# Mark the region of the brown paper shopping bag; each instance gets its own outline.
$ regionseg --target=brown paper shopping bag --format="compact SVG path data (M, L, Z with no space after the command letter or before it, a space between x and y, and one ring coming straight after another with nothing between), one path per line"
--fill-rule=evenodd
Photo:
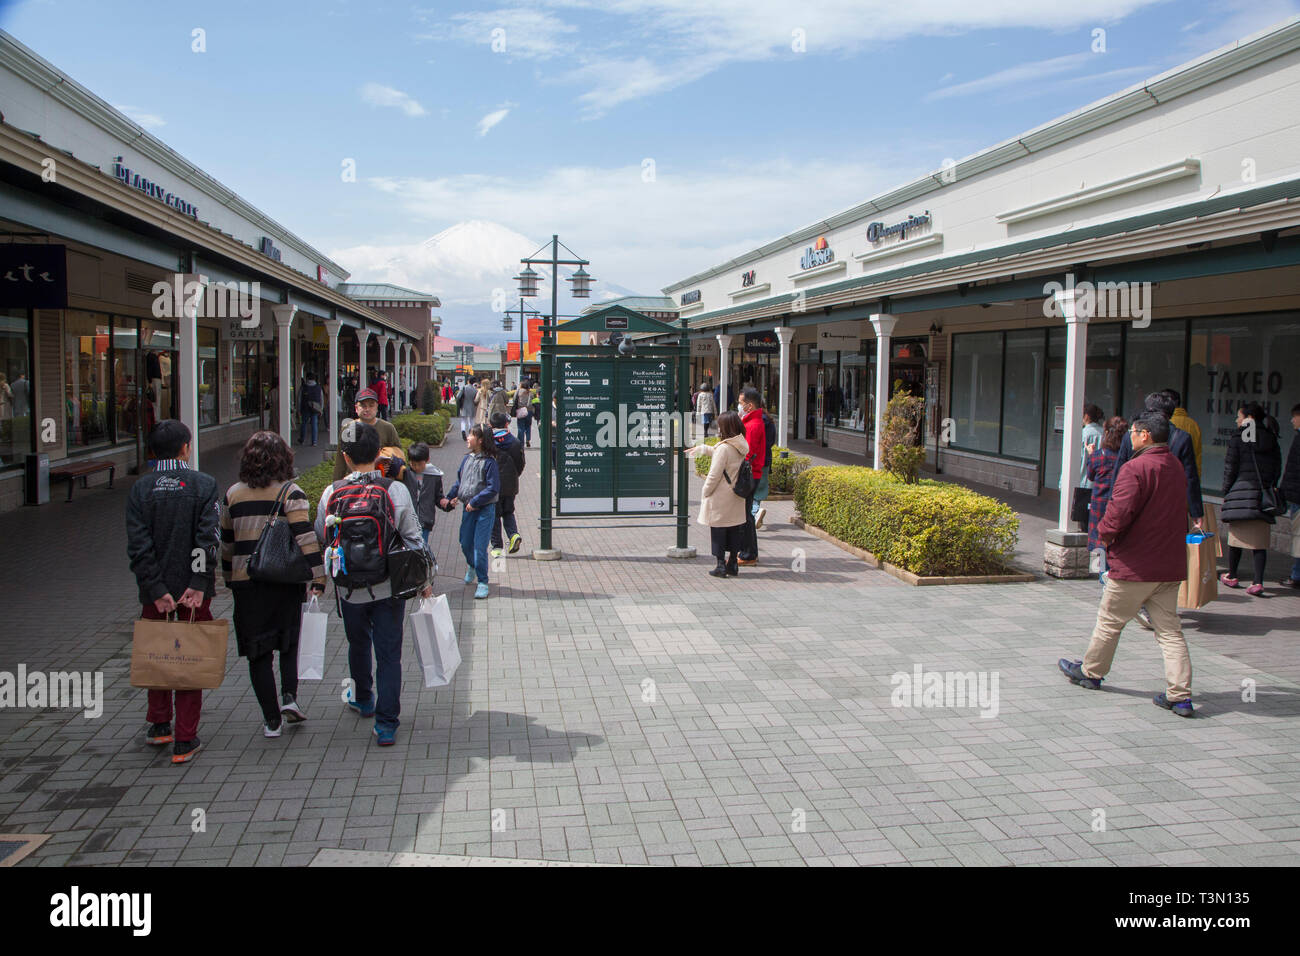
M1216 553L1218 539L1217 535L1203 537L1197 544L1190 541L1186 544L1187 554L1187 577L1180 585L1177 602L1178 608L1193 609L1200 608L1216 599L1218 595L1218 589Z
M197 622L190 620L164 621L140 619L135 622L132 649L130 684L135 687L159 690L215 689L222 684L225 672L229 622L222 620Z

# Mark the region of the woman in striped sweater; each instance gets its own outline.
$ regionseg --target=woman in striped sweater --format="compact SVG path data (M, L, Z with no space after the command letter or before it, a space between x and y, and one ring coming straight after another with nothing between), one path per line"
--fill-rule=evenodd
M322 551L309 517L309 500L293 480L293 452L276 432L260 431L250 437L242 451L238 482L227 491L222 509L221 528L223 576L234 597L234 626L239 654L248 658L251 681L265 719L264 736L279 737L284 720L294 723L307 719L296 701L298 643L306 585L274 583L249 579L247 566L282 488L289 484L283 507L291 531L313 572L312 590L323 594L326 580ZM280 695L277 699L272 654L280 651Z

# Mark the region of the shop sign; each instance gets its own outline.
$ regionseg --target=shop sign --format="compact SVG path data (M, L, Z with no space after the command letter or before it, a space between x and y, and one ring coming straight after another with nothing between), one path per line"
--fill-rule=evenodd
M927 209L921 216L915 216L909 215L907 219L887 226L884 222L873 222L869 224L867 231L867 239L874 244L895 236L901 240L907 239L909 232L914 232L932 225L932 217Z
M0 307L65 308L67 304L66 246L60 244L0 243Z
M756 279L756 271L752 269L742 274L741 278L742 282L742 288L752 287L755 283Z
M699 338L691 341L691 355L713 357L719 355L719 347L716 339L710 338Z
M123 156L114 157L113 172L114 177L123 183L161 201L184 214L197 219L197 207L183 200L160 185L134 172L122 164Z
M606 330L624 330L628 329L628 319L626 315L607 315L604 320L604 326Z
M274 321L267 321L265 316L259 314L257 323L250 327L245 327L244 322L248 321L236 316L227 319L225 325L225 339L232 341L269 341L274 339Z
M680 297L680 305L684 306L700 302L701 298L701 290L696 290L682 293Z
M745 334L743 350L753 354L779 354L779 340L775 333L771 331L750 333Z
M270 258L277 262L282 262L282 254L280 249L276 247L270 237L263 236L260 240L259 245L259 251Z
M825 237L818 237L815 243L806 250L800 261L800 269L806 270L832 262L834 258L833 250L829 246Z
M819 324L817 328L817 346L819 350L855 351L859 349L861 340L860 333L860 323L854 322L850 323L836 322Z

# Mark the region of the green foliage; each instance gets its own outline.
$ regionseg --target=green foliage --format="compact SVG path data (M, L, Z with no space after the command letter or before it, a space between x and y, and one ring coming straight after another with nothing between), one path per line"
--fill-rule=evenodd
M427 380L421 390L420 397L420 404L423 414L432 415L442 405L440 391L433 380Z
M859 466L811 467L796 478L794 488L795 504L805 520L849 544L869 551L889 563L922 576L967 576L1006 573L1015 555L1020 519L1008 505L965 488L928 479L907 484L889 473Z
M422 441L433 447L440 445L447 430L450 418L450 410L444 406L429 414L414 412L401 414L393 417L392 422L402 440L403 447L408 447L411 443Z
M703 478L707 477L712 461L711 456L699 455L694 460L695 473L698 477ZM717 444L719 440L716 436L711 436L704 439L704 443L711 446Z
M325 488L332 482L333 478L334 459L333 455L328 455L324 460L296 477L295 481L307 496L310 504L311 518L314 522L318 504Z
M795 479L812 465L811 457L789 454L782 458L782 453L788 453L790 449L774 445L769 480L769 492L776 494L789 494L793 492Z
M925 450L919 439L923 420L925 403L924 398L909 395L903 388L901 382L897 382L894 393L886 408L881 436L881 461L887 471L906 483L911 484L917 482L920 469L925 457Z

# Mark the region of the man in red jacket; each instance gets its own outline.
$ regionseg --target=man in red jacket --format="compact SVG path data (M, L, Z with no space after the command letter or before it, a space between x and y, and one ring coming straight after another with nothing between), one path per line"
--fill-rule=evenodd
M1187 486L1183 466L1169 449L1170 424L1162 415L1149 413L1133 423L1130 433L1135 454L1116 477L1109 506L1097 532L1107 549L1109 574L1089 646L1083 661L1060 660L1057 665L1072 683L1098 690L1111 666L1122 628L1144 604L1149 613L1164 660L1167 690L1154 698L1154 703L1183 717L1192 717L1190 657L1176 610L1178 588L1186 573Z
M746 439L750 449L746 459L751 465L755 486L761 478L766 464L766 433L763 421L762 398L756 387L749 386L742 389L739 404ZM743 545L738 557L738 564L746 567L758 564L758 550L753 503L753 495L746 499L746 526L743 538Z

